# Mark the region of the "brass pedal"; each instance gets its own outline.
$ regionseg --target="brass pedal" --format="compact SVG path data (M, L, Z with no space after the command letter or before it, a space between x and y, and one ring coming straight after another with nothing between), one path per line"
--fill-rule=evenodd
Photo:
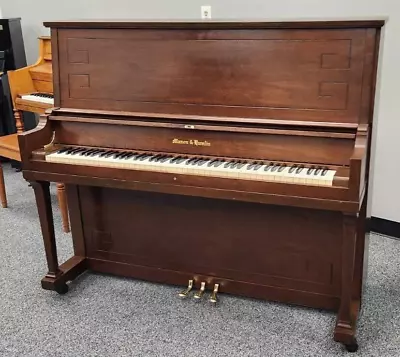
M179 296L184 298L187 297L191 290L192 290L194 281L193 280L189 280L187 289L184 290L179 293Z
M215 284L214 287L214 289L210 297L209 301L214 304L216 304L218 301L217 295L219 288L219 284Z
M201 286L200 289L194 296L195 299L201 299L205 291L206 284L205 282L201 282Z

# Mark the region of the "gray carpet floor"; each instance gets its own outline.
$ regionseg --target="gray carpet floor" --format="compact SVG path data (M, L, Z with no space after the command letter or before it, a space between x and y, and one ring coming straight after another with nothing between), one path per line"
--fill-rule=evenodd
M333 343L332 336L335 319L334 313L245 298L222 295L219 307L212 307L206 299L198 303L191 300L180 300L177 296L177 288L130 279L86 273L70 285L69 293L62 296L42 289L39 282L46 272L45 258L33 192L21 175L5 165L5 177L9 203L9 209L0 209L0 357L74 356L78 357L95 356L231 356L235 357L304 356L342 356L347 354L341 344ZM371 234L369 269L363 307L358 326L359 351L353 356L400 356L400 241ZM52 194L59 253L62 261L72 254L71 235L62 233L60 216L53 185Z

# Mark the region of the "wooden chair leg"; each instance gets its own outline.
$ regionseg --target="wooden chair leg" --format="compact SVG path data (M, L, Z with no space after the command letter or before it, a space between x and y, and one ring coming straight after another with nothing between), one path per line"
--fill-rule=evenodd
M57 193L59 205L61 213L63 228L65 233L69 233L70 231L69 219L67 201L66 199L65 186L63 183L57 183Z
M3 208L7 208L7 200L6 195L4 178L2 166L1 161L0 164L0 201Z

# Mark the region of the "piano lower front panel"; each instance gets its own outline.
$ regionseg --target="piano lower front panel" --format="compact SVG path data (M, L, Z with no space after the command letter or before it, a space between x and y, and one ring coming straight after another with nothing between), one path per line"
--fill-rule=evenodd
M239 202L195 197L132 191L110 188L79 186L79 196L84 240L89 267L93 270L157 282L186 286L189 279L195 279L197 289L202 281L206 281L208 290L216 283L220 283L220 292L287 302L321 308L335 309L339 306L341 267L342 214L336 212Z

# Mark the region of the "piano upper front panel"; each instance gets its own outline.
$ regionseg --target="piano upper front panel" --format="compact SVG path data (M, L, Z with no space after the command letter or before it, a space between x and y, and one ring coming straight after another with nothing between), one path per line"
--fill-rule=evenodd
M204 30L184 29L179 31L169 30L114 29L105 31L100 29L59 29L58 34L59 52L60 106L73 108L133 111L243 117L352 123L358 122L362 93L366 29L341 30Z

